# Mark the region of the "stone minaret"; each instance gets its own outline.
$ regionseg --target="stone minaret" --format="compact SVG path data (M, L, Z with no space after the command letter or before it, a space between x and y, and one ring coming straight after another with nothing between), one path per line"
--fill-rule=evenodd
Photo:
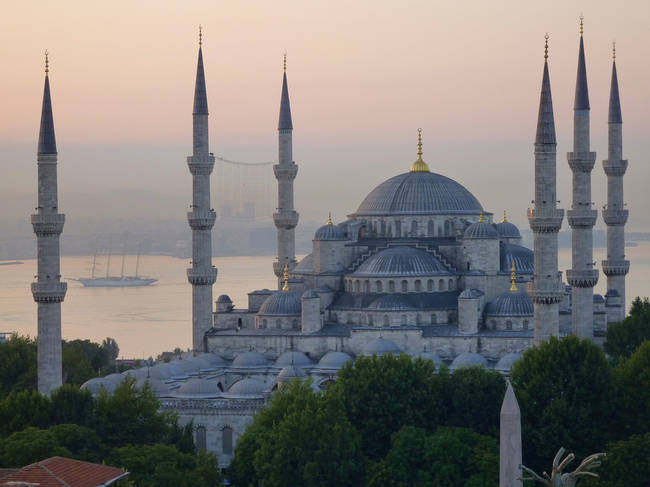
M50 94L48 55L46 51L45 81L37 156L38 170L38 202L37 213L31 216L31 222L37 238L37 281L31 285L32 294L38 305L37 317L38 321L38 389L40 393L48 396L62 384L61 304L66 294L67 284L60 281L60 256L59 237L63 230L65 215L58 212L57 177L57 152Z
M628 210L624 208L623 178L629 162L622 159L622 120L617 77L615 50L614 47L608 122L608 159L603 161L603 167L607 177L607 205L603 210L603 218L607 226L607 260L602 261L603 272L607 277L607 284L608 296L614 291L619 293L621 306L613 316L608 316L608 320L613 322L620 321L625 318L625 277L629 270L629 261L625 259L624 227L628 217Z
M563 291L560 273L558 271L558 234L563 218L563 210L557 208L556 182L556 139L548 64L548 36L546 36L543 76L535 143L535 193L534 208L528 211L529 224L534 234L534 276L529 288L529 293L534 304L534 343L538 344L552 336L559 336L559 303L563 297Z
M500 413L500 464L499 487L523 487L521 466L522 462L521 414L519 406L513 388L508 380L507 387Z
M598 279L598 271L594 269L593 254L593 239L592 230L597 217L597 210L592 210L591 191L591 172L594 166L596 156L595 152L590 152L590 111L583 39L583 23L581 17L578 65L574 106L574 137L573 152L567 153L568 162L573 174L572 209L567 212L567 219L572 229L572 268L566 272L567 281L572 287L572 333L582 338L593 338L593 289Z
M208 108L202 54L202 38L200 32L198 60L195 87L193 111L193 155L186 159L193 179L193 188L192 211L187 214L190 227L192 231L192 267L187 269L188 280L192 287L192 346L194 351L203 351L205 333L212 327L212 287L216 280L217 270L212 264L212 251L211 232L217 216L210 206L210 175L213 170L215 158L209 151L208 116Z
M286 55L284 61L284 69L278 129L279 135L279 162L274 167L275 176L278 181L278 204L277 211L273 216L275 225L277 229L277 260L274 264L274 272L278 279L278 289L282 284L283 267L287 261L291 270L295 264L295 228L298 222L299 215L294 209L294 203L293 182L297 174L298 167L292 160L292 122L286 72Z

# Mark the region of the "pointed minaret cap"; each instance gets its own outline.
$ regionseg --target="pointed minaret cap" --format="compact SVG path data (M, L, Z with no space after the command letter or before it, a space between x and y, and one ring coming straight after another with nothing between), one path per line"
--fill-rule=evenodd
M574 110L589 110L590 108L589 100L585 58L583 36L583 18L581 15L580 20L580 30L579 53L574 105Z
M556 140L552 100L550 82L550 78L548 68L548 41L549 37L547 33L545 36L545 48L543 76L539 108L535 145L550 144L556 144Z
M194 115L200 114L207 115L208 111L207 95L203 62L202 51L202 29L199 25L199 47L197 67L195 86L193 112Z
M57 154L52 108L49 80L49 53L45 50L45 78L44 89L39 137L37 154Z
M616 63L616 47L614 42L613 45L613 58L612 73L609 106L608 123L622 123L622 119L620 102L618 85Z
M281 96L281 101L279 117L278 130L291 130L293 129L288 89L286 71L286 53L283 59L283 78Z
M502 404L501 413L500 411L501 416L512 415L520 416L520 410L516 396L512 387L509 381L507 381L507 387Z

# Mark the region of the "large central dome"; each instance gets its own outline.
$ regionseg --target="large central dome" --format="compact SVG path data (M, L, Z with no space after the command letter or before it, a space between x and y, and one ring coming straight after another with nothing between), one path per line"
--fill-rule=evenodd
M413 215L427 215L446 214L469 215L479 214L483 209L480 203L465 187L453 180L442 175L426 171L411 171L389 179L379 185L367 195L356 212L354 216Z

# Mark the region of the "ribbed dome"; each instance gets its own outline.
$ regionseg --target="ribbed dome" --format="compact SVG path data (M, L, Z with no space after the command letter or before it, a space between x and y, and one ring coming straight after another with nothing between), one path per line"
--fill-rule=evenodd
M261 315L278 315L282 316L293 315L301 315L301 298L299 293L292 291L279 291L274 293L266 299L260 308L258 314Z
M487 316L518 317L524 317L533 316L534 312L533 304L528 294L524 291L513 292L509 291L498 296L492 301L487 304L485 312Z
M276 360L275 365L280 367L284 367L292 365L301 366L310 366L314 364L303 352L299 351L286 351L279 356Z
M502 357L497 363L494 370L504 373L509 373L514 363L522 357L522 353L508 353Z
M232 301L230 297L227 295L223 294L219 296L217 300L217 303L232 303Z
M359 267L352 275L354 277L407 277L441 275L451 275L450 271L433 255L413 247L401 246L396 247L390 247L373 255L363 262Z
M346 240L345 234L343 230L339 227L335 225L327 224L321 227L315 232L314 240L321 241L327 241Z
M264 366L268 365L268 360L261 354L255 351L249 351L239 355L233 360L232 365L234 367L255 367Z
M496 224L495 227L500 237L507 238L522 238L518 228L511 222L506 221L502 222Z
M209 396L213 396L221 394L221 391L218 386L218 381L213 379L196 378L192 378L183 383L174 393L174 395L178 395Z
M257 395L265 392L268 388L266 384L260 380L251 378L244 378L233 384L228 391L228 392L232 394L243 395Z
M349 355L347 353L335 351L330 351L323 356L318 363L318 367L329 368L339 368L343 367L346 363L354 359Z
M468 226L464 233L464 238L469 239L495 239L499 237L499 235L497 231L492 224L485 222L477 222Z
M450 367L451 370L454 370L460 367L473 366L487 367L487 360L482 356L476 353L470 352L464 352L456 357L453 361Z
M533 251L525 247L519 245L508 243L501 243L500 248L500 267L501 271L510 273L513 261L515 263L515 267L517 274L532 274L534 271L534 255Z
M394 215L422 215L477 214L482 211L482 207L476 198L465 188L455 181L439 174L423 171L415 171L398 175L382 183L369 193L358 208L355 216Z
M481 291L476 289L470 288L472 289L466 289L462 291L458 297L460 298L458 299L475 299L479 298L485 294Z
M409 310L418 309L411 304L407 296L402 294L387 294L373 301L368 307L370 310L381 310L392 311Z
M379 337L372 340L365 345L362 350L362 355L367 356L377 355L378 356L386 354L398 355L402 352L397 345L391 341L383 338Z

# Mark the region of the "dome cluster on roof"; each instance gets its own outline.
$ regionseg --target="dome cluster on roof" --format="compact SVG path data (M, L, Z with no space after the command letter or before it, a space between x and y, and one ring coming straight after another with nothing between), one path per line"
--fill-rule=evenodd
M299 351L286 351L279 356L276 360L275 365L279 367L285 367L293 364L294 365L303 367L304 366L310 366L314 364L303 352Z
M318 367L327 368L340 368L344 366L347 362L353 361L353 358L345 352L334 351L330 351L323 356L318 363Z
M453 370L457 369L461 367L474 366L487 367L487 361L482 355L472 352L464 352L457 356L452 362L450 369Z
M527 292L523 291L508 291L503 293L487 304L485 312L487 316L496 317L500 316L507 317L526 317L533 316L534 312L533 304Z
M442 275L451 275L451 272L433 255L423 250L407 246L396 246L387 248L373 255L364 261L352 275L352 277L408 277Z
M302 310L301 297L299 293L292 291L277 291L270 295L264 302L260 308L258 314L261 315L285 316L290 315L300 315Z
M368 342L363 348L361 354L364 356L369 356L376 355L378 356L386 354L398 355L402 352L397 345L391 341L383 338L384 337L378 337Z
M464 239L495 239L499 238L499 234L492 224L485 222L479 221L468 226L464 233Z
M232 365L234 367L257 367L264 366L268 365L268 360L263 355L258 352L250 350L252 351L245 352L239 355L233 360Z
M327 241L346 240L346 238L344 230L337 226L332 224L327 224L320 227L315 233L314 240L321 241Z
M228 392L232 394L243 395L257 395L266 392L269 388L264 382L258 379L250 378L245 378L236 382L229 388Z
M174 393L174 395L183 395L206 396L214 396L222 393L222 389L219 387L219 383L216 379L195 378L191 378L181 385Z
M465 188L455 181L439 174L423 171L416 171L401 174L384 181L369 193L358 208L355 216L404 215L471 215L480 213L483 209L478 200Z

